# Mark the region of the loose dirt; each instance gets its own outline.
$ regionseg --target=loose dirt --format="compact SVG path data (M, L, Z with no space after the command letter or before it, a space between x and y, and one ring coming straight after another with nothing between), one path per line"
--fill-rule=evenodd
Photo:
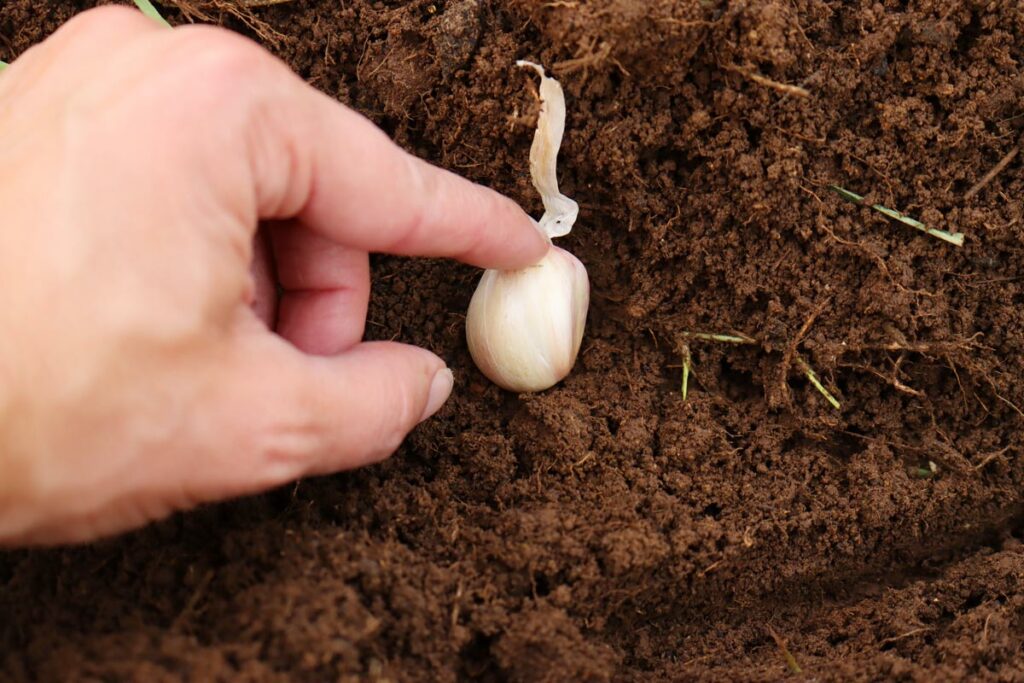
M284 680L503 681L1024 680L1024 504L1020 441L1024 400L1024 187L1020 154L971 197L965 194L1019 144L1024 133L1024 13L1016 0L760 0L745 2L470 0L299 0L243 11L231 0L162 6L174 24L201 15L258 38L317 88L368 115L409 151L510 195L537 215L541 206L528 177L528 153L537 106L531 74L512 67L518 57L546 63L565 86L569 116L560 167L563 190L582 204L579 224L565 243L589 268L595 295L578 367L563 385L540 395L516 397L490 386L470 363L462 318L479 272L451 262L376 257L368 336L420 344L442 355L456 372L457 392L438 418L419 428L392 460L363 471L306 481L275 492L186 514L123 538L85 548L0 554L0 674L10 680ZM0 55L13 58L89 3L6 0L0 8ZM959 249L837 196L828 186L840 185L941 229L966 234ZM746 347L685 338L690 331L740 333L758 339ZM809 382L797 359L805 360L842 404L836 411ZM680 396L684 341L690 357L689 397Z

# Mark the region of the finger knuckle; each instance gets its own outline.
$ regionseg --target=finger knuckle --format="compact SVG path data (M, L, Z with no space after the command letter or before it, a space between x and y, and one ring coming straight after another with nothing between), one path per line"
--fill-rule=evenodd
M254 80L259 78L273 60L258 45L247 39L229 31L215 27L195 26L176 31L177 42L175 59L190 72L189 76L206 85L226 98L237 94L241 90L248 89Z
M82 12L76 15L65 24L53 37L57 40L64 40L69 41L106 39L145 28L150 20L139 12L124 6L114 5L105 5Z
M303 475L309 470L321 445L321 435L319 427L307 416L302 415L301 411L296 411L296 417L274 420L254 434L252 449L260 454L262 462L253 475L257 478L265 478L261 485L276 485Z

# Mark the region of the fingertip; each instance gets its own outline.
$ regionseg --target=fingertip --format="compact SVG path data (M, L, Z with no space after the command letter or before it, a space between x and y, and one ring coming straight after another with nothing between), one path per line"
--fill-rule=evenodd
M439 410L452 392L453 378L444 361L431 351L415 346L393 342L367 342L359 344L336 356L318 359L306 367L319 379L309 381L301 391L311 390L320 395L315 400L302 402L323 411L312 417L319 433L318 456L312 458L314 471L330 471L360 466L383 460L394 452L412 429Z
M509 263L503 266L506 268L523 268L534 265L540 261L546 255L552 244L550 237L545 233L538 222L510 199L505 199L510 206L510 223L514 225L516 239L512 241L517 247L509 250Z
M493 190L487 190L493 200L485 214L487 218L476 237L476 242L469 251L456 257L461 261L484 268L514 270L535 265L545 256L551 245L551 240L543 231L538 222L531 217L514 201Z
M348 398L340 402L347 428L342 435L354 460L363 464L380 461L391 455L414 427L437 412L447 400L452 390L453 378L445 362L435 354L423 348L395 342L366 342L358 345L334 359L339 385L347 387Z
M417 216L405 229L396 229L402 239L391 245L397 253L428 256L448 256L482 268L517 269L534 265L542 259L550 245L550 239L535 220L515 201L499 192L403 152L409 174L403 185L409 188L408 197L414 198L411 214Z

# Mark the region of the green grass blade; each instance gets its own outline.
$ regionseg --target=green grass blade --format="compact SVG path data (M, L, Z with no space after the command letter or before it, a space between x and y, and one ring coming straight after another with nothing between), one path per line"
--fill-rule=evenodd
M857 204L862 204L864 197L838 186L833 185L829 188L848 201Z
M955 245L956 246L963 246L964 236L962 233L951 233L946 231L928 227L920 222L899 212L877 204L871 207L887 216L937 238Z
M725 334L685 331L680 334L685 338L736 344L748 345L755 344L757 341L749 337Z
M952 233L934 228L930 228L917 220L900 212L875 203L871 208L891 218L932 236L957 246L962 246L964 239L963 233ZM833 185L829 188L846 200L856 204L863 204L864 197L855 193L840 187Z
M147 16L166 27L170 28L171 26L160 14L158 11L149 0L134 0L137 7Z
M816 374L806 361L801 356L796 356L796 361L810 381L815 387L827 400L837 410L841 409L841 404L822 384Z

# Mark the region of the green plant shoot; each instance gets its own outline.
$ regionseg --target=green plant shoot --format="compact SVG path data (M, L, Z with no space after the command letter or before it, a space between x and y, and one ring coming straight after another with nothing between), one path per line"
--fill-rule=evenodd
M928 227L919 221L900 212L878 204L872 204L871 208L891 218L932 236L957 246L963 246L964 237L963 233L952 233L942 230ZM863 204L864 197L839 186L831 185L831 190L849 202L856 204Z
M151 2L150 0L133 0L142 13L166 27L170 28L171 26L160 14Z

